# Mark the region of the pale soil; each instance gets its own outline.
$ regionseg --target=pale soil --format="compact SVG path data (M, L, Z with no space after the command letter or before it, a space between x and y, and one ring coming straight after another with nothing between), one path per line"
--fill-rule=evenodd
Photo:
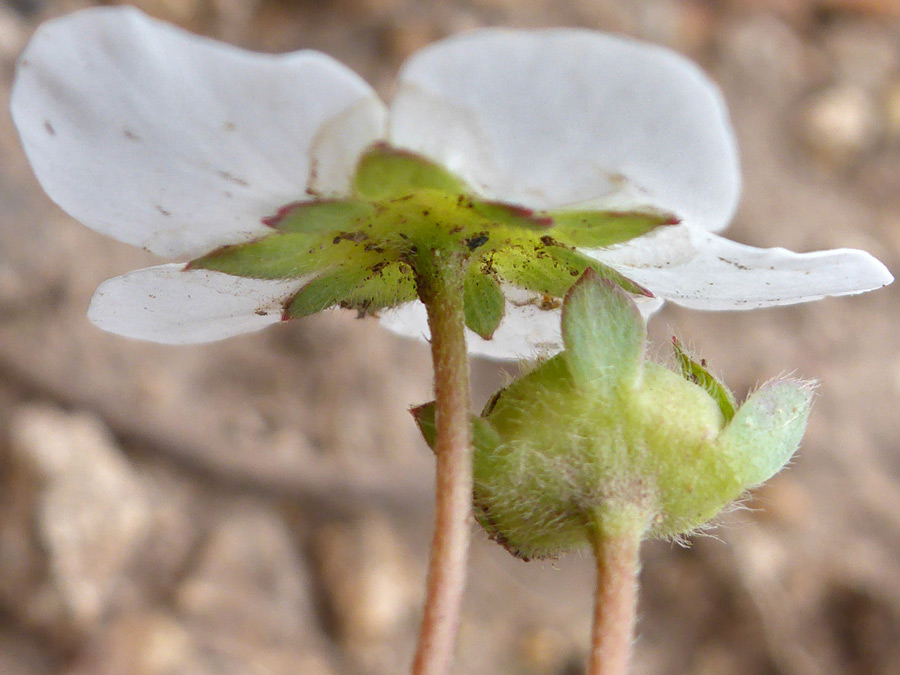
M45 198L30 173L7 115L0 120L0 668L4 674L323 673L402 673L412 652L430 525L432 461L405 408L430 398L428 348L386 334L374 323L335 313L209 346L178 348L136 343L98 332L84 317L88 299L99 281L153 261L148 255L100 237L69 219ZM753 313L705 314L667 307L652 323L652 334L662 354L672 333L691 343L742 396L757 383L787 371L821 381L810 429L797 460L713 533L685 548L665 543L646 544L635 673L900 673L900 415L899 286L865 296ZM900 257L900 10L893 0L714 2L579 0L572 2L344 0L328 3L219 0L137 2L156 14L245 46L274 50L321 48L358 70L384 93L404 55L437 37L478 25L582 25L620 31L670 45L699 60L724 88L741 142L746 192L730 236L745 243L805 250L846 246L866 248L896 271ZM578 674L588 645L592 575L590 561L575 555L554 564L518 562L478 532L456 672ZM6 109L14 58L39 20L88 4L64 0L0 3L0 104ZM478 405L505 377L497 367L481 361L474 366Z

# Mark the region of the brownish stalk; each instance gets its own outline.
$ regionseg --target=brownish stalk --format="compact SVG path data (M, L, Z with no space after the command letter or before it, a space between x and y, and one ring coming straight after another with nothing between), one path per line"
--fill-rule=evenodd
M471 524L472 478L471 455L469 372L465 333L463 294L464 264L460 261L447 261L443 264L436 260L431 275L419 275L419 294L428 311L435 384L436 434L436 497L434 531L429 564L425 607L413 669L414 675L442 675L449 672L458 628L466 573Z
M595 535L594 549L597 572L592 638L592 647L589 663L589 675L627 675L632 647L632 638L635 616L639 559L640 536L628 532L610 537L599 532Z

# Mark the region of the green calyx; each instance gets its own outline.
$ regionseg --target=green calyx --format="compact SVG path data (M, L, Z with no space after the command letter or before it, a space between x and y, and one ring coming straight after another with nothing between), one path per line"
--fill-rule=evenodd
M663 537L683 534L702 526L746 490L765 481L786 464L802 439L811 402L812 384L795 379L766 383L737 408L731 392L677 345L678 373L645 359L646 328L633 302L619 287L587 271L565 298L562 327L565 351L544 362L493 397L480 416L472 417L475 515L487 532L514 554L525 559L551 557L588 544L593 537L626 534ZM427 441L433 442L433 406L429 403L412 411Z
M359 160L351 194L347 199L302 201L287 206L264 222L273 228L271 234L246 244L225 246L189 263L189 267L214 270L239 276L269 279L298 278L307 283L285 306L285 319L301 317L330 307L341 306L369 313L410 301L418 296L420 283L429 273L435 256L460 261L465 267L465 315L468 328L488 340L503 318L505 301L499 285L509 284L533 291L545 307L556 307L574 281L588 269L633 293L649 295L646 290L579 251L578 247L602 248L640 236L659 226L678 222L669 214L653 212L564 211L534 211L514 205L480 199L459 178L443 168L415 154L376 144Z

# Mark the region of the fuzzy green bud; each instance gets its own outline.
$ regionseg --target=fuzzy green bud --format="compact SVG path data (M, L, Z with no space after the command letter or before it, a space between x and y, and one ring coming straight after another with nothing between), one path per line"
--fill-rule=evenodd
M811 403L812 383L796 380L778 380L762 386L735 411L733 395L700 364L692 361L676 343L680 374L645 359L646 327L632 299L620 288L588 271L568 293L563 309L562 328L565 349L493 396L480 417L472 417L475 516L488 533L514 554L525 559L551 557L588 544L597 533L606 536L637 532L660 537L679 535L702 526L745 491L767 480L784 466L796 450L803 435ZM427 441L433 442L433 407L429 403L412 411Z

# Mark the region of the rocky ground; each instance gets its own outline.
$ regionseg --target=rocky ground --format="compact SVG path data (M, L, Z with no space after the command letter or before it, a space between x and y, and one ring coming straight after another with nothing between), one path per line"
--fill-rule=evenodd
M208 346L177 348L138 343L100 333L84 318L88 299L99 281L152 262L148 255L100 237L69 219L44 198L26 164L7 114L0 115L0 625L0 673L7 675L326 673L403 673L412 653L430 530L432 462L405 409L430 397L428 349L384 333L375 323L335 313ZM900 349L899 286L869 295L744 314L703 314L666 307L651 326L661 352L673 332L690 341L740 394L786 370L821 382L809 433L797 460L713 533L684 548L666 543L646 544L635 673L864 674L900 672ZM900 262L900 4L895 0L642 0L414 2L410 0L146 0L134 3L156 15L243 46L273 51L309 47L325 50L359 71L383 93L406 54L441 36L482 25L577 25L624 32L671 46L700 61L726 92L741 144L747 186L731 236L748 244L807 250L845 246L866 248L896 272ZM478 532L457 658L457 673L573 674L582 672L590 619L591 564L577 555L551 564L517 562ZM40 20L90 4L81 0L7 0L0 5L0 108L6 110L15 57ZM506 377L499 367L474 363L477 405Z

